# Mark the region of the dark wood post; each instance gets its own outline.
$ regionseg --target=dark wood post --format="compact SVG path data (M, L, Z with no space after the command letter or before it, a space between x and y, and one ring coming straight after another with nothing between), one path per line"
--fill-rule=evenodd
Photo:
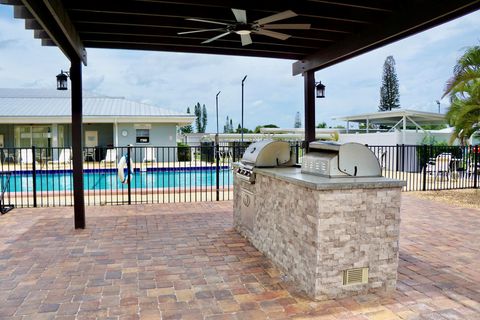
M70 77L71 81L72 119L72 147L73 169L74 202L74 223L75 229L84 229L86 224L85 219L84 190L83 167L83 134L82 111L82 69L80 59L71 57L71 62Z
M304 81L304 91L305 111L304 120L305 126L305 150L308 154L309 150L309 143L315 140L315 84L314 71L309 70L303 73Z

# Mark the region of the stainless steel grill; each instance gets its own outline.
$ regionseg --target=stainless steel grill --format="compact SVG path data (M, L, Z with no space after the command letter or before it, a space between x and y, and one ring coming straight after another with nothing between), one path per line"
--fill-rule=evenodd
M238 177L253 184L255 181L255 174L252 170L256 167L269 167L288 166L294 164L292 159L290 146L289 143L283 141L263 140L251 144L245 151L243 157L239 163L238 167L235 171Z
M301 172L332 178L337 177L381 177L381 168L377 158L373 152L367 146L357 143L349 143L341 144L330 142L311 142L309 145L309 153L303 157Z

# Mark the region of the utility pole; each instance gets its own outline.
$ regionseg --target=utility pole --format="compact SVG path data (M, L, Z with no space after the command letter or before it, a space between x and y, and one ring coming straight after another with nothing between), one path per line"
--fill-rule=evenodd
M242 97L241 114L241 139L242 145L243 147L243 142L244 124L244 81L246 80L247 76L246 74L241 83L242 89Z

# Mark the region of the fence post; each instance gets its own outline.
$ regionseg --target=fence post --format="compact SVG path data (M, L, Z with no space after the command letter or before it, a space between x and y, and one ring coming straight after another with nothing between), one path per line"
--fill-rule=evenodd
M128 197L128 204L131 205L131 181L132 177L131 172L131 163L130 159L131 155L131 146L128 146L127 149L127 155L126 159L127 163L127 177L128 185L127 183Z
M427 146L426 144L422 146L423 152L422 167L423 165L423 182L422 191L426 191L426 186L427 174L426 169L427 171L428 161Z
M477 146L470 147L473 152L474 163L473 167L474 171L474 188L477 188L478 174L479 167L478 164L478 160L479 160L477 155L480 150L479 151L480 146L477 145Z
M33 206L36 207L37 207L37 194L36 175L36 150L35 146L32 146L32 175L33 183L32 188L33 186Z
M216 163L216 201L219 201L219 186L220 182L219 181L220 177L219 172L220 159L219 144L219 140L218 133L215 138L215 145Z
M396 144L395 149L395 159L396 161L395 166L395 170L396 172L399 171L399 144Z
M299 162L299 145L298 141L296 141L295 148L296 160L296 164L300 163Z

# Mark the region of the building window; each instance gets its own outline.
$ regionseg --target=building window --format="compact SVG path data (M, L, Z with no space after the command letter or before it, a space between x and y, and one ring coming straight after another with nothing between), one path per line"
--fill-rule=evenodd
M41 148L51 148L51 138L52 138L50 126L38 125L20 125L15 127L14 131L15 141L15 147L26 148L33 146Z
M150 129L136 129L136 142L139 143L149 143L150 133Z

